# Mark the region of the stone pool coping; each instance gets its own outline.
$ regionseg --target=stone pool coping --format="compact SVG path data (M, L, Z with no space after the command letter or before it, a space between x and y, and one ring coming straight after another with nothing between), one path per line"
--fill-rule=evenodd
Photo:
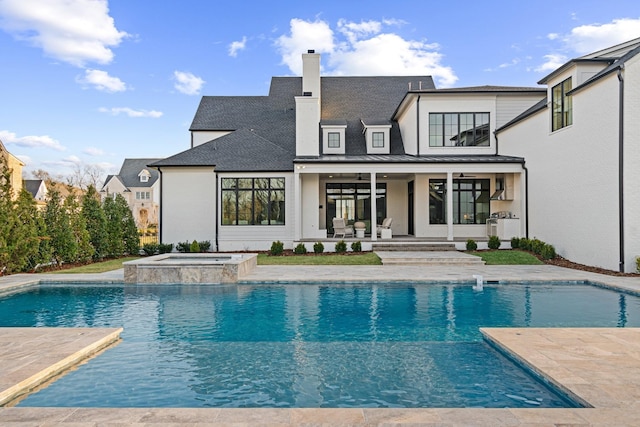
M634 328L488 328L482 330L489 340L563 388L576 394L594 408L540 409L424 408L420 409L328 409L308 408L278 409L273 408L247 409L158 408L28 408L0 407L0 421L6 426L42 425L83 427L97 424L179 426L265 425L282 426L305 425L346 425L361 426L410 424L414 426L549 426L563 425L584 426L636 426L640 417L640 329ZM243 277L243 283L259 283L275 281L281 283L330 281L334 283L372 281L424 281L471 282L472 274L481 274L487 280L503 283L519 281L526 277L526 282L534 284L541 281L586 282L640 294L640 278L607 276L550 266L477 266L472 267L410 266L258 266L252 273ZM101 275L19 275L0 278L0 294L42 281L71 282L122 282L123 270ZM6 375L0 361L0 378ZM40 344L39 349L45 355L48 349Z

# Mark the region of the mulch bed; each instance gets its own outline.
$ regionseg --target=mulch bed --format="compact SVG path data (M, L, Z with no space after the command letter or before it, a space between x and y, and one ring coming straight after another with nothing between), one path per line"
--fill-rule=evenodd
M640 277L640 273L623 273L616 271L595 267L583 265L570 261L559 256L554 259L548 260L542 260L544 263L577 270L578 270L596 273L613 276L632 277Z

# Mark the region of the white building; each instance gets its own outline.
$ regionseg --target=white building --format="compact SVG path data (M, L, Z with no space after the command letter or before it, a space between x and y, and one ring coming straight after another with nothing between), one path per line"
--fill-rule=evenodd
M420 240L463 242L467 239L487 239L487 218L501 216L493 233L508 241L511 237L536 237L556 246L560 254L574 261L618 270L618 245L627 271L635 269L632 259L640 253L634 214L640 212L640 202L629 184L637 172L630 166L638 157L635 131L640 87L636 55L640 39L569 62L541 82L549 87L531 88L487 86L436 90L430 76L360 77L320 77L320 56L311 51L303 55L303 77L273 77L268 96L203 97L191 126L191 149L151 164L161 174L161 240L166 243L188 240L212 240L215 250L265 250L277 239L288 247L333 237L332 217L344 217L351 224L362 222L365 226L364 248L380 238L375 230L385 217L393 218L391 241L408 236ZM624 152L622 182L618 180L618 146L628 147ZM564 95L555 108L545 108L558 94ZM556 85L571 76L573 85ZM557 129L551 126L553 118L562 125ZM618 129L624 129L624 139L618 136ZM618 201L620 187L625 202ZM623 216L628 219L618 231Z

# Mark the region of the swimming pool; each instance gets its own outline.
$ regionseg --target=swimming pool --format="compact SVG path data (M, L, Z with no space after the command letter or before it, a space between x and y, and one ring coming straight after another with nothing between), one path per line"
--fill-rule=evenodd
M366 285L293 284L289 285L164 286L41 286L0 300L0 326L124 326L121 343L20 402L19 406L152 407L566 407L572 404L549 390L483 342L477 327L522 326L595 326L608 327L640 325L640 305L637 297L586 285L514 285L486 286L482 292L474 292L469 285L380 284Z

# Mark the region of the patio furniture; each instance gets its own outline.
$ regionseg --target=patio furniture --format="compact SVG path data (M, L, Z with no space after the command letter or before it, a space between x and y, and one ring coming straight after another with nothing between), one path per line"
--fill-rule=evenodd
M354 227L356 236L358 238L364 238L365 236L366 224L363 222L359 221L354 223Z
M345 239L349 234L352 238L354 235L354 230L352 226L346 224L345 218L333 218L333 226L334 232L333 237L340 235Z
M376 226L376 229L377 233L381 238L386 239L391 239L392 237L391 225L393 221L393 218L389 217L388 217L383 220L382 224Z

